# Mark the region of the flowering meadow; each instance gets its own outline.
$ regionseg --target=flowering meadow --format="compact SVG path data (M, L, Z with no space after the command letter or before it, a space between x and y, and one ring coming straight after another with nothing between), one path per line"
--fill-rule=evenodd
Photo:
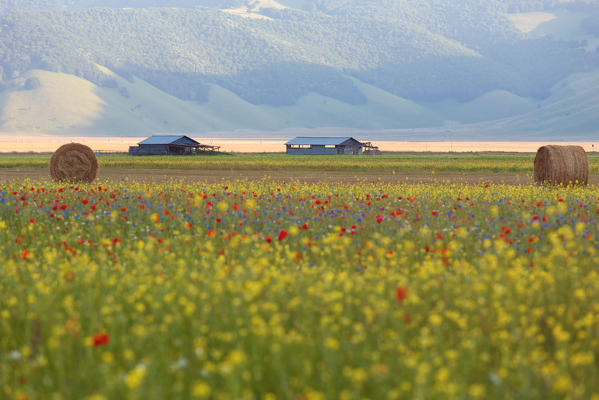
M550 189L531 185L386 184L381 181L330 185L275 181L224 181L218 184L145 183L123 180L76 186L29 180L16 181L0 188L0 399L295 399L599 399L599 191L598 187Z

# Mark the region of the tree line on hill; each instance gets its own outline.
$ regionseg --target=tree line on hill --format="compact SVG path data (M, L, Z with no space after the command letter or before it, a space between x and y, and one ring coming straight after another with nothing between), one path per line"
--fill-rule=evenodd
M115 87L116 81L97 66L105 66L126 77L138 77L173 95L186 100L206 102L211 82L223 86L251 103L278 106L294 104L303 95L314 92L352 104L362 104L365 100L351 76L397 95L417 101L436 101L447 98L468 101L491 90L507 90L522 96L543 98L556 82L575 72L590 70L599 67L599 51L585 52L582 43L551 38L529 38L516 31L504 13L554 9L558 7L583 8L591 15L599 15L599 6L588 0L565 4L555 0L428 0L415 2L407 0L282 0L278 2L291 8L261 10L265 19L246 19L220 10L248 4L245 0L6 0L0 4L0 86L34 68L73 74L103 86ZM591 16L580 25L590 35L599 36L599 30Z

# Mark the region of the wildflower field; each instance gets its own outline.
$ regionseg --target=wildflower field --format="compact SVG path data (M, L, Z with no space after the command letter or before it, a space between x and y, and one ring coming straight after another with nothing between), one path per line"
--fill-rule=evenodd
M596 186L552 189L530 185L396 184L377 182L326 185L291 182L232 180L217 184L145 183L121 180L78 186L62 185L40 180L22 180L0 186L0 396L4 399L355 399L599 399L599 190Z

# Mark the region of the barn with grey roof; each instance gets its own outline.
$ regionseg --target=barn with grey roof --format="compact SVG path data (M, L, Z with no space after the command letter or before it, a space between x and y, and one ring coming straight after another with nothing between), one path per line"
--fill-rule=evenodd
M138 143L137 147L132 145L129 149L129 154L134 155L180 155L193 154L202 151L217 151L221 148L217 146L204 145L185 135L154 135Z
M364 144L357 140L351 137L297 137L285 143L286 144L286 153L292 155L327 155L342 154L357 155L362 154L362 151Z

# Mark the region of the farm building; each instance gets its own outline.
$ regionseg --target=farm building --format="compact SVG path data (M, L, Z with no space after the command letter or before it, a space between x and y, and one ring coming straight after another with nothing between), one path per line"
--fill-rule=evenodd
M214 146L204 145L184 135L154 135L138 143L138 146L131 146L129 149L129 155L181 155L197 153L199 151L218 151L220 147Z
M321 155L344 154L357 155L362 153L363 143L351 137L298 137L286 143L286 153L292 155Z

